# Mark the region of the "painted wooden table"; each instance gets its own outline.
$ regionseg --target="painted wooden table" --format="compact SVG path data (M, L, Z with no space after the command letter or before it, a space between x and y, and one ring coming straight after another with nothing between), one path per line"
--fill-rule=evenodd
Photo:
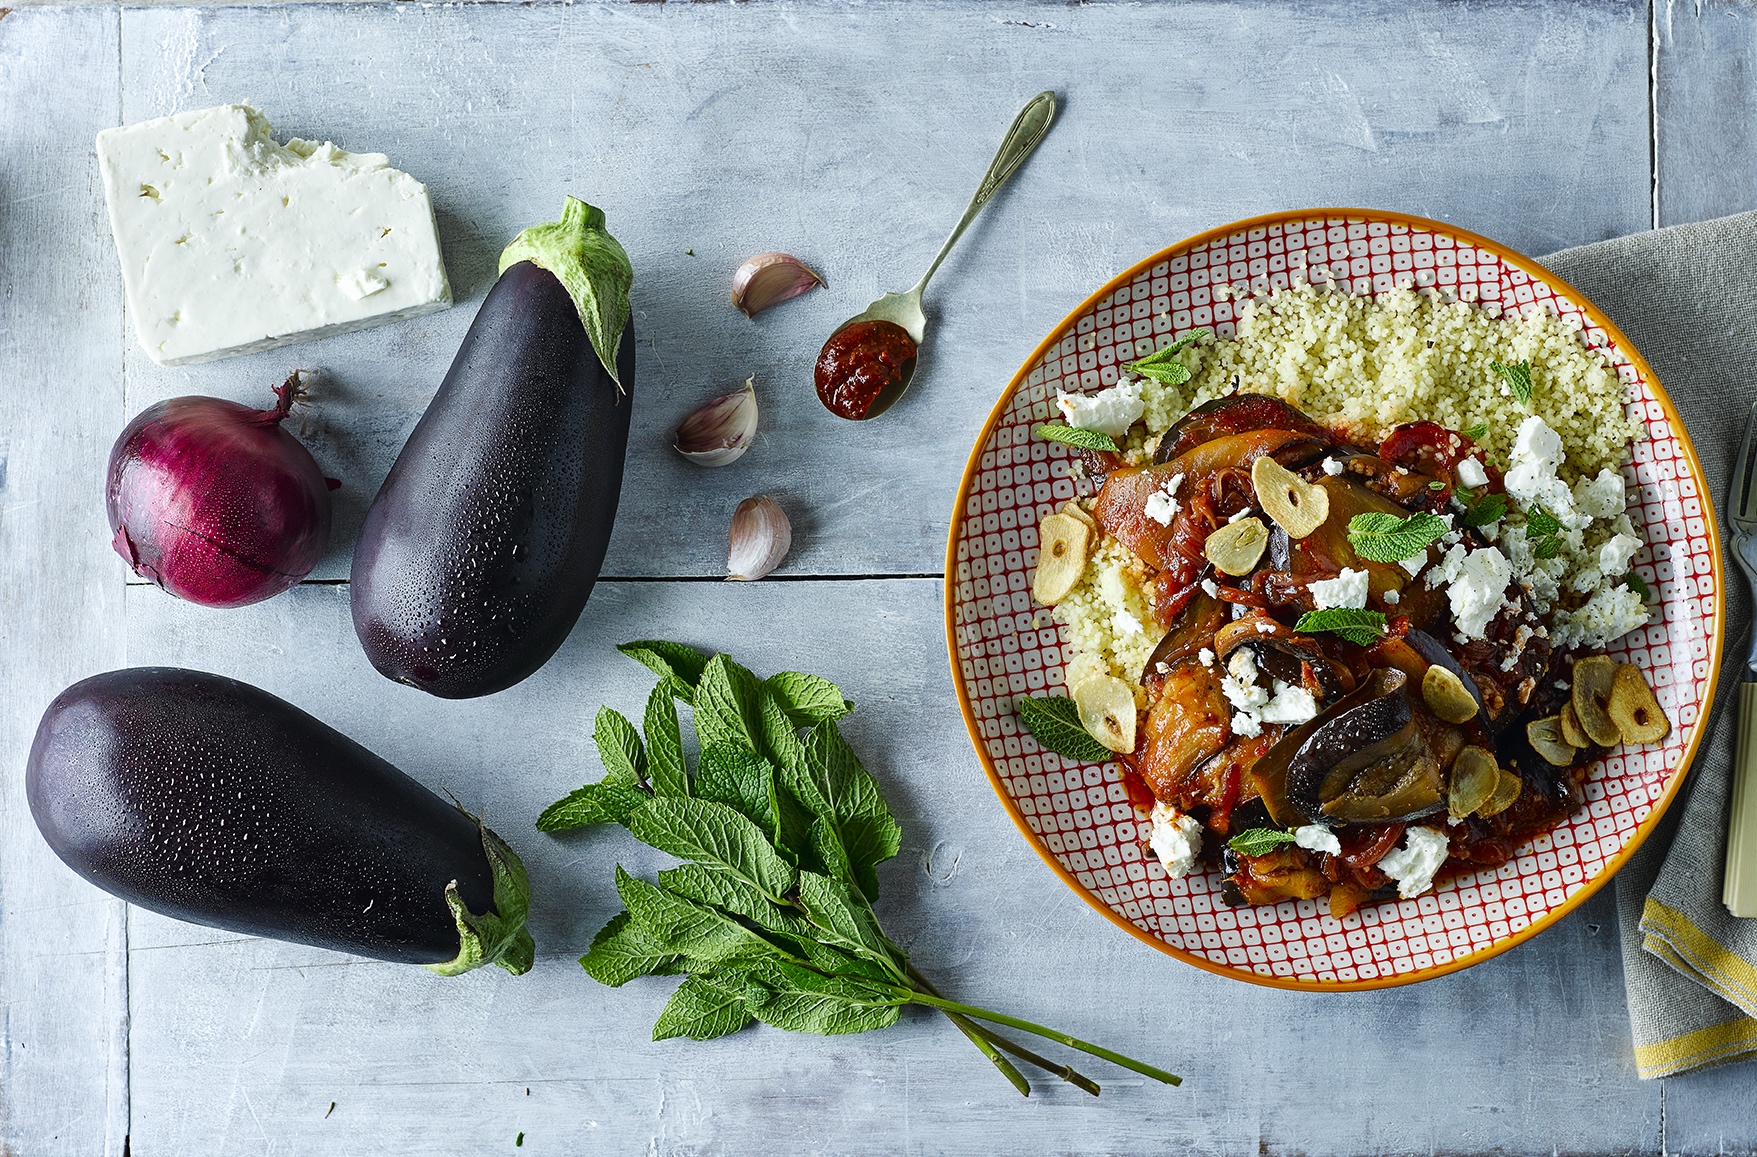
M982 776L953 703L941 626L943 545L964 453L994 397L1038 339L1108 275L1181 236L1256 212L1305 205L1373 204L1457 222L1534 253L1757 203L1757 6L1730 2L1089 4L923 0L911 3L0 8L0 1152L22 1154L477 1154L528 1153L1750 1153L1757 1144L1757 1065L1644 1084L1634 1076L1609 892L1529 944L1466 972L1409 988L1328 998L1256 988L1196 971L1120 934L1060 884L1015 833ZM823 1040L756 1029L710 1044L647 1041L666 983L599 988L573 962L615 905L611 865L657 866L633 841L607 832L555 840L531 828L542 805L601 772L587 734L599 703L638 711L645 675L610 645L655 634L835 677L859 706L848 731L883 779L906 827L904 852L884 871L883 917L922 967L954 994L1062 1026L1186 1074L1181 1090L1149 1086L1095 1062L1102 1100L1046 1080L1023 1102L943 1020L915 1014L881 1035ZM535 881L536 969L521 980L490 970L457 979L179 924L110 900L58 864L32 828L19 774L40 709L63 685L106 668L183 664L243 677L294 701L487 814L523 855ZM600 204L635 262L639 379L627 486L604 581L561 654L527 683L484 701L445 703L378 678L362 658L346 613L348 549L368 499L436 386L514 231L555 215L566 192ZM431 185L459 307L413 323L185 370L155 367L129 334L91 144L101 127L248 97L284 132L384 152ZM257 608L210 612L126 581L101 514L102 463L125 419L154 400L189 391L257 401L294 365L325 374L306 440L342 487L334 550L311 581ZM1041 150L974 228L936 281L934 342L915 391L882 422L842 424L811 398L808 366L824 332L882 290L910 283L957 215L1013 110L1044 87L1063 93L1064 115ZM758 446L734 468L702 472L668 450L668 431L695 403L754 373L764 409ZM758 585L720 584L731 507L754 492L774 493L793 514L797 545L784 570ZM749 253L779 247L823 270L831 287L748 322L726 304L730 272Z

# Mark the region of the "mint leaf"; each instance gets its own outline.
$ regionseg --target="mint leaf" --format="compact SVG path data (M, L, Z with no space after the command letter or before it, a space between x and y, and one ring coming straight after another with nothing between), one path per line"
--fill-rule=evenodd
M760 708L761 684L751 672L735 663L722 653L708 660L696 689L696 730L704 746L711 743L730 743L751 752L759 751L757 737L762 733Z
M776 767L784 772L798 767L804 759L804 749L798 733L798 725L789 715L780 694L766 684L761 690L760 707L761 740Z
M1064 423L1054 422L1037 424L1034 432L1042 438L1096 451L1117 451L1117 444L1113 437L1103 432L1072 427Z
M666 951L663 945L646 930L632 923L629 912L623 911L611 919L595 936L588 951L579 961L583 969L594 979L610 987L618 987L635 978L653 974L675 965L678 955Z
M584 786L546 808L541 814L536 824L538 830L551 832L604 823L623 823L631 813L652 798L639 786L612 783L607 776L605 781Z
M633 812L625 824L631 834L644 843L675 856L727 872L752 885L775 901L787 895L794 887L797 872L775 850L759 826L729 806L711 800L676 798L655 798Z
M1474 441L1482 439L1488 432L1489 428L1487 422L1478 422L1459 432Z
M1232 837L1227 844L1233 851L1246 856L1259 856L1267 854L1284 845L1297 842L1295 835L1291 832L1265 828L1253 828Z
M1534 557L1544 560L1554 559L1559 555L1562 543L1558 536L1549 536L1537 540L1533 549Z
M869 900L879 895L875 866L895 856L900 847L901 830L893 819L875 780L859 761L832 721L815 726L806 736L803 774L788 783L805 809L832 829L844 854L849 879ZM815 846L824 839L816 834L810 836ZM841 867L826 860L826 867Z
M646 705L643 722L647 751L647 776L654 793L661 796L686 796L690 794L687 771L681 743L680 725L674 699L663 681L651 691Z
M1177 358L1178 354L1201 337L1208 335L1209 329L1199 329L1146 357L1124 364L1124 371L1151 378L1165 385L1178 386L1190 381L1191 373Z
M778 955L781 949L727 914L715 908L680 897L650 883L628 875L619 865L615 883L634 925L651 935L663 950L686 957L693 971L704 964L710 968L734 960L751 960Z
M1490 493L1471 503L1465 512L1462 520L1465 527L1478 528L1497 522L1505 516L1508 506L1506 495L1498 493Z
M1495 360L1490 363L1490 368L1507 383L1516 399L1523 405L1527 405L1532 397L1533 384L1529 359L1510 365L1504 365Z
M761 928L795 938L811 935L811 924L801 917L783 909L756 887L724 871L717 871L696 863L688 863L658 872L658 880L661 887L672 894L721 909L749 920Z
M868 955L895 965L894 948L879 929L868 906L851 895L845 886L817 873L803 872L799 874L798 903L812 923L835 937L829 942L847 951Z
M853 709L853 704L844 700L839 686L817 675L783 671L770 676L764 683L765 688L777 696L789 718L800 727L843 718Z
M1301 633L1329 632L1359 646L1368 646L1382 638L1387 616L1380 612L1363 609L1343 608L1330 608L1304 613L1295 625L1294 630Z
M1646 583L1635 571L1631 570L1622 580L1625 585L1639 596L1643 603L1651 601L1653 597L1653 593Z
M651 1039L655 1042L682 1036L699 1041L710 1040L739 1030L753 1021L743 1002L747 976L743 970L731 969L690 976L673 994L654 1025Z
M851 1034L887 1027L897 1021L904 998L866 982L824 974L782 961L767 960L752 968L746 976L745 1009L758 1019L777 1028L823 1035Z
M1527 537L1538 538L1547 537L1558 534L1563 528L1561 522L1540 504L1535 504L1527 511L1525 531Z
M726 804L750 820L766 833L775 833L779 824L779 808L775 791L775 768L764 757L730 744L713 743L704 745L697 769L695 791L697 797Z
M686 702L693 702L694 690L708 661L708 657L685 645L659 640L644 640L622 644L616 649L639 662L664 680L675 681L671 689Z
M1077 707L1070 698L1063 696L1034 696L1021 698L1015 707L1022 722L1041 746L1066 758L1082 762L1102 762L1114 758L1114 754L1087 731L1080 722Z
M1355 515L1350 519L1347 537L1356 554L1361 558L1382 563L1393 563L1414 557L1451 530L1446 520L1428 512L1420 512L1402 518L1386 512L1368 512Z
M606 706L599 709L596 717L593 736L602 761L608 772L606 779L621 783L644 783L646 778L646 757L639 734L631 723L619 713Z

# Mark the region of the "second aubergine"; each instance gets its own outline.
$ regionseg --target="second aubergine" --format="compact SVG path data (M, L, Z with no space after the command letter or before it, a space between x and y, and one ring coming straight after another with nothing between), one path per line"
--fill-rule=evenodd
M530 676L557 651L582 612L602 565L619 498L632 404L634 345L628 298L632 272L624 250L606 231L601 211L569 197L561 221L526 229L502 254L499 277L479 311L441 386L399 455L367 514L353 557L350 604L356 632L372 664L386 676L444 698L469 698L498 692Z

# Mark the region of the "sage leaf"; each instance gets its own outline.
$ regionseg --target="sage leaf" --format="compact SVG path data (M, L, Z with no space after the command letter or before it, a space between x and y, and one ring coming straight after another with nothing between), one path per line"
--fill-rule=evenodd
M702 1041L717 1038L742 1029L753 1020L745 1005L746 976L743 971L734 969L690 976L673 994L655 1023L651 1036L654 1042L679 1037Z
M645 929L632 922L629 912L624 911L611 919L595 936L587 953L579 959L580 966L594 979L610 987L618 987L635 978L653 974L674 964L679 959L676 954L666 951L663 945Z
M1063 696L1029 696L1019 698L1016 709L1022 722L1041 746L1066 758L1081 762L1102 762L1114 758L1113 753L1089 733L1080 722L1077 707L1070 698Z
M686 796L690 794L688 775L681 742L680 724L674 700L662 681L649 695L643 720L648 762L647 771L649 782L655 794L662 796Z
M753 885L773 900L791 893L797 877L796 870L781 857L758 826L728 805L710 800L683 798L655 798L633 812L626 823L629 832L642 842L683 859L722 869Z

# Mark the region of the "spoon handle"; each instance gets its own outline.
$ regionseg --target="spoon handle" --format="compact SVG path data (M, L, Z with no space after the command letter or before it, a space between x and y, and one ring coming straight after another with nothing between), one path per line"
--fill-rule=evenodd
M983 180L965 211L925 274L910 292L918 298L954 245L982 208L1039 144L1051 126L1057 108L1054 91L1045 91L1032 98L1023 108L1009 129Z

